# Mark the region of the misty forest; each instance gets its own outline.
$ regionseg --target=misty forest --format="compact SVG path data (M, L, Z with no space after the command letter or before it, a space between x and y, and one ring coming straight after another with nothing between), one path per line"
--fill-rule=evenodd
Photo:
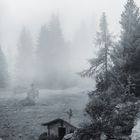
M139 0L128 0L112 2L111 0L104 2L100 0L95 0L83 1L77 0L56 2L56 0L35 0L37 1L29 0L22 1L14 0L0 0L0 79L0 140L140 140L140 17Z

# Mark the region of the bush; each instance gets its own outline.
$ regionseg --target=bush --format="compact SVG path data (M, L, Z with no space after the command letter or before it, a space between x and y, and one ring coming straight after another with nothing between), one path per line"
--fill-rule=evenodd
M32 106L36 105L35 101L29 98L27 98L25 99L20 101L19 104L23 106Z

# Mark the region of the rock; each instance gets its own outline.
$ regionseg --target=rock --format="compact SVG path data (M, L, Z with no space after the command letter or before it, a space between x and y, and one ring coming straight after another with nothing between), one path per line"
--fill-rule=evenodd
M138 121L137 122L133 129L132 130L131 139L134 140L140 140L140 120Z

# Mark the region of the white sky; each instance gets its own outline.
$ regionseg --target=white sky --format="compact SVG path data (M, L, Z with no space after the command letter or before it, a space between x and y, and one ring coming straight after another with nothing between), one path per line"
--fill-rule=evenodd
M126 2L126 0L0 0L0 41L4 49L9 52L9 54L13 55L15 53L12 53L14 49L13 48L15 47L19 32L23 26L27 26L30 30L34 37L37 37L37 33L39 30L41 25L47 23L48 20L49 22L50 17L53 13L57 13L60 17L66 38L70 38L72 37L75 30L80 24L83 20L87 22L87 23L95 21L97 23L93 23L97 25L102 12L106 12L111 31L117 33L119 32L119 22L121 13ZM135 0L135 1L139 7L140 5L140 0Z
M0 14L2 23L0 25L2 24L1 28L0 29L2 28L2 32L1 30L0 35L4 38L13 34L13 35L24 25L28 27L33 31L34 31L49 20L49 16L53 13L58 13L60 16L62 20L64 30L67 34L67 36L71 35L73 31L73 29L77 27L81 21L82 20L91 20L93 17L93 20L98 21L99 18L102 12L106 12L111 30L115 32L119 31L119 25L118 21L120 18L121 11L123 10L123 6L126 2L126 0L0 0ZM140 5L140 0L135 0L139 7Z

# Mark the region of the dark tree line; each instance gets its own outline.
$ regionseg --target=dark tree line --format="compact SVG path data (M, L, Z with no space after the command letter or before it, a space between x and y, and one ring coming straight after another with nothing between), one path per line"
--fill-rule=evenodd
M112 35L109 33L107 20L104 12L100 22L100 30L97 34L95 46L99 47L97 56L89 60L90 64L90 68L82 72L80 76L87 76L91 77L91 76L95 75L96 81L96 90L89 93L90 100L86 107L85 111L91 119L90 124L86 124L84 128L79 131L79 136L85 134L89 134L94 138L101 139L101 136L105 136L109 139L113 138L118 140L127 139L130 137L138 111L139 107L140 87L140 63L139 59L140 55L140 16L139 9L133 0L128 0L124 10L122 13L120 22L121 26L121 33L119 41L115 42Z

